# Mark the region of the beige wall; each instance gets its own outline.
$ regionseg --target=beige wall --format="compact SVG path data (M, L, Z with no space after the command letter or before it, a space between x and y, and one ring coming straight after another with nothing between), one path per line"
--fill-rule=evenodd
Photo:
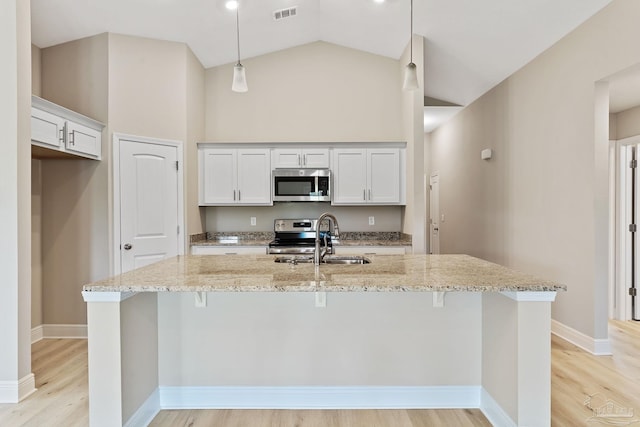
M0 158L0 182L6 185L0 185L0 235L0 270L3 276L0 292L0 341L3 347L0 353L0 383L4 383L3 398L5 402L19 399L18 381L23 380L31 373L30 337L31 239L31 208L30 189L31 185L30 146L30 116L31 72L30 3L22 1L8 1L3 3L0 19L0 51L4 52L0 70L0 123L3 130L2 146L3 154ZM30 391L33 383L26 381L24 387Z
M39 326L43 324L42 317L43 310L42 305L42 223L42 173L41 169L42 161L37 159L32 159L31 166L31 249L31 328Z
M110 275L109 258L109 229L107 195L109 167L109 142L103 132L102 162L90 160L42 160L42 234L43 320L44 324L86 324L86 308L80 293L84 284ZM107 60L108 36L104 34L48 48L42 50L42 97L65 107L103 122L108 121L107 108Z
M323 42L317 42L242 61L246 68L249 91L243 95L230 91L233 64L208 69L206 77L206 139L210 142L284 142L401 141L404 137L400 115L401 93L399 84L398 61L383 57Z
M615 138L611 139L624 139L633 136L640 135L640 106L638 106L618 113L614 115L615 127Z
M41 184L42 186L41 173L41 161L32 158L31 169L32 169L31 176L32 187L31 192L31 224L32 228L31 239L32 250L31 253L31 271L32 275L31 304L31 328L42 325L42 282L41 229L42 201ZM31 83L32 95L41 96L41 51L36 45L31 45Z
M460 113L432 134L432 169L440 173L440 210L446 217L446 222L440 226L442 253L465 252L567 284L568 292L560 294L553 308L553 318L593 338L607 338L607 209L606 178L607 112L601 106L603 99L599 93L596 107L596 82L640 61L640 52L633 41L640 37L640 29L635 21L640 14L640 3L627 0L616 0L590 20ZM495 157L489 161L479 160L482 148L494 148Z
M31 45L31 56L32 78L32 94L37 96L41 96L41 49L34 45Z
M186 66L187 70L186 79L186 115L187 129L186 146L184 151L185 189L185 218L187 230L187 235L201 233L205 228L205 209L198 207L198 176L197 143L204 140L205 122L205 70L191 50L186 48Z

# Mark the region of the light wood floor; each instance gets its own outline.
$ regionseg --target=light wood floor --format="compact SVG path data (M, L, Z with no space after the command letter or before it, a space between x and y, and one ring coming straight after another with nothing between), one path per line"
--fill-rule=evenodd
M609 332L614 356L593 356L557 337L552 336L552 426L571 426L604 425L588 419L594 414L584 403L589 396L601 393L593 399L611 399L626 408L633 408L638 422L631 425L640 425L640 322L626 322L610 321ZM38 391L19 404L0 404L0 426L69 427L88 425L87 348L85 340L42 340L32 346L32 363ZM479 410L396 410L328 411L312 410L308 411L258 410L245 411L235 410L185 410L181 411L161 411L152 422L151 426L263 427L367 426L419 427L428 426L488 426L489 424Z

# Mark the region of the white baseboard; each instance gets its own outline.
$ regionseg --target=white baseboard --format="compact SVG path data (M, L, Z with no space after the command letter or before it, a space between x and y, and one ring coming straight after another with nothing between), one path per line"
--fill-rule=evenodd
M129 419L124 425L124 427L144 427L148 426L161 409L160 404L160 393L157 387L152 394L148 398Z
M43 326L41 325L36 327L31 330L31 342L32 344L39 341L43 339L44 335L43 330Z
M87 329L87 325L65 324L43 324L32 329L31 334L32 343L33 343L45 338L58 339L86 339L88 336Z
M555 320L551 319L551 332L556 335L590 353L594 355L612 355L610 339L595 339Z
M484 388L481 389L481 398L480 409L492 425L496 427L516 427L517 425L502 408Z
M391 387L248 387L179 387L159 386L160 404L161 409L339 409L361 409L374 408L378 409L409 408L480 408L481 386Z
M0 403L17 403L19 402L36 391L35 384L35 377L33 373L31 373L17 381L0 381Z

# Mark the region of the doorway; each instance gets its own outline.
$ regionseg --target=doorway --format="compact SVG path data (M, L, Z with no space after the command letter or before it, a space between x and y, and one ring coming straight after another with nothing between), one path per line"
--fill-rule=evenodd
M184 253L182 144L179 142L132 136L114 135L114 273L118 274Z
M440 241L439 237L440 227L439 191L439 177L438 172L431 174L429 182L429 202L430 206L429 213L429 232L430 254L440 254Z
M616 146L616 208L615 281L615 286L611 294L612 303L610 308L612 312L610 317L621 320L640 320L640 301L636 295L637 289L640 285L640 242L638 238L640 219L640 172L638 165L640 158L640 136L636 136L617 141Z

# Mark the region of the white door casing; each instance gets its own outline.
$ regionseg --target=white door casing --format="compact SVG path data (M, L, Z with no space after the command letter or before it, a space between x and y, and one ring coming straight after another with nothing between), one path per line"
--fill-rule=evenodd
M439 175L435 173L430 176L429 187L430 221L429 219L430 241L430 254L440 254L440 242L439 238L440 224L439 197Z
M181 165L182 145L177 142L137 137L114 136L114 188L114 229L115 273L121 273L174 256L184 254L184 237L182 191L183 174Z

